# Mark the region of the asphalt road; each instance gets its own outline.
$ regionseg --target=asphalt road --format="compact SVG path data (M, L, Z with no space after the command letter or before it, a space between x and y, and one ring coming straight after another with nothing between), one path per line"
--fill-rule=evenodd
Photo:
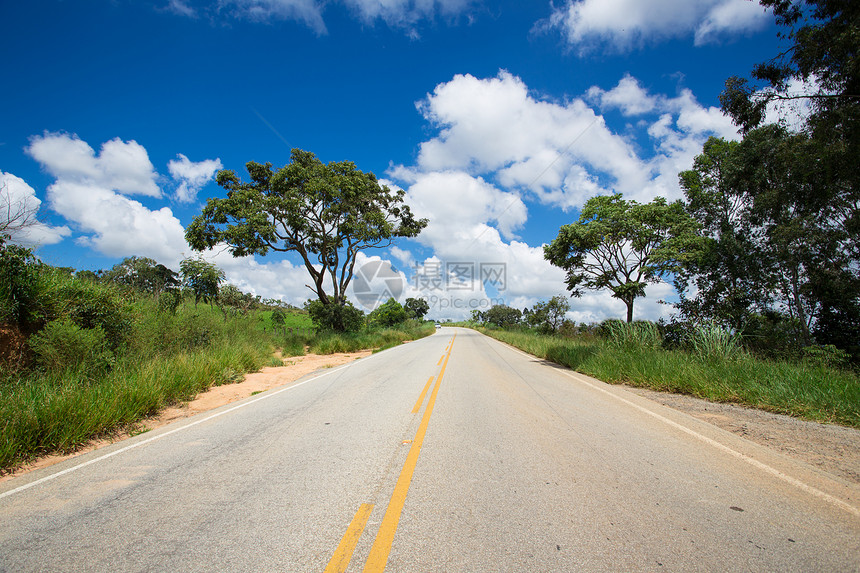
M860 571L860 489L646 399L543 362L467 329L442 328L434 335L179 422L0 484L0 571L447 571Z

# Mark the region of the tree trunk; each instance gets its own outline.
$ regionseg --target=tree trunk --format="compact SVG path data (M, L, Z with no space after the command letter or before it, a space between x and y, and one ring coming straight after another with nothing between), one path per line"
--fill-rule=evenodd
M632 323L633 321L633 305L634 301L632 299L628 301L624 301L627 306L627 323Z

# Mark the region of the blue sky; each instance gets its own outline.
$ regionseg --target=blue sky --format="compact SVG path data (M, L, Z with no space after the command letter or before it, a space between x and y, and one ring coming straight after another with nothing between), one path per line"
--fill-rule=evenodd
M368 255L388 261L404 275L401 296L435 296L434 317L460 318L491 297L520 308L564 291L562 272L542 260L541 247L578 216L578 207L593 195L617 191L632 199L680 198L676 173L688 167L708 136L738 137L732 123L719 112L718 96L728 75L746 75L753 65L778 53L779 44L770 14L748 0L585 0L546 2L470 0L92 0L83 2L37 0L3 3L0 12L5 31L0 40L5 86L0 92L0 164L5 192L39 206L42 224L17 240L38 246L37 254L48 263L85 269L109 268L126 256L149 256L174 268L190 252L181 234L207 198L223 193L212 178L219 167L243 173L247 160L286 164L291 146L315 152L323 161L348 160L405 191L414 210L432 222L420 237ZM299 304L310 294L300 261L292 256L234 260L224 252L207 253L242 290ZM602 292L572 300L571 318L585 322L624 314L624 305ZM415 276L441 272L447 281L448 263L472 263L476 277L472 289L435 289ZM650 286L646 299L637 302L636 317L656 319L670 310L656 301L673 296L670 286ZM480 264L504 264L505 284L489 285L480 282Z

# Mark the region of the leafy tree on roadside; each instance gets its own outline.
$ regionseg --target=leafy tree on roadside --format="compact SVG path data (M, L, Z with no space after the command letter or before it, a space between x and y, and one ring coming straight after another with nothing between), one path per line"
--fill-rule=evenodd
M4 322L13 323L23 328L27 326L33 319L32 313L36 303L37 289L37 266L39 262L33 254L31 250L17 245L7 244L4 236L0 235L0 323Z
M503 305L495 305L482 314L483 321L503 328L519 324L521 320L522 314L519 309Z
M180 271L184 285L192 290L195 296L195 307L201 299L211 304L217 298L220 285L225 280L225 273L215 265L201 258L185 258L180 263Z
M697 235L697 224L685 211L681 201L670 203L659 197L647 204L626 201L618 194L610 196L598 196L587 201L577 222L562 226L556 239L544 247L545 258L567 272L566 283L573 296L581 296L583 288L591 290L608 289L627 305L627 322L632 322L634 300L645 295L645 287L677 269L699 239Z
M766 233L754 220L751 210L751 200L748 187L736 185L740 168L739 143L711 137L704 145L702 153L694 159L693 169L679 173L680 184L685 194L688 213L700 223L703 238L684 265L675 271L675 285L682 299L676 304L684 318L698 324L714 321L740 331L748 321L751 314L769 308L775 279L765 254ZM689 298L687 293L692 285L696 296Z
M311 300L306 303L305 308L314 324L322 330L341 332L352 332L360 330L365 325L365 316L363 312L347 300L342 304L325 304L318 300Z
M386 302L382 304L374 310L368 316L369 322L382 326L389 327L405 322L409 317L407 312L401 304L393 298L389 298Z
M275 171L270 164L246 163L250 181L244 182L231 170L222 170L215 179L227 192L227 198L211 198L186 230L186 238L194 250L202 250L226 243L234 256L265 255L270 251L295 252L301 257L312 280L309 286L323 305L345 305L347 288L352 278L357 254L366 249L388 247L397 237L416 237L428 222L424 219L415 219L409 207L404 202L405 192L380 185L373 173L359 171L352 162L323 163L312 153L294 148L289 164Z
M565 315L570 308L570 304L567 297L560 295L556 295L549 300L536 303L527 315L524 311L524 320L531 326L536 327L543 332L557 332L565 320Z
M407 317L411 319L422 320L425 315L429 312L430 308L428 301L420 298L407 298L403 306L407 314Z
M165 289L178 287L180 283L178 274L165 266L150 258L133 256L123 260L103 275L104 280L128 287L140 292L150 293L159 296Z

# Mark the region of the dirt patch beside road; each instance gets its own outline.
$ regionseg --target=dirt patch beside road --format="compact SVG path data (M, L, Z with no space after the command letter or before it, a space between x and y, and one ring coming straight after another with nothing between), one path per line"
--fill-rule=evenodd
M630 391L672 408L676 409L762 445L821 469L854 484L860 484L860 430L834 425L816 423L733 404L715 403L689 396L624 386Z

